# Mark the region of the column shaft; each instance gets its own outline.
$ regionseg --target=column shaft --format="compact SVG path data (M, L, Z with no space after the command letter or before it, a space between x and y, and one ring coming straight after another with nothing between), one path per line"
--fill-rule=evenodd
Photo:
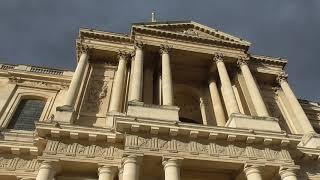
M98 172L99 180L113 180L115 175L116 169L115 167L101 166L103 167L99 167Z
M165 180L180 180L180 160L174 159L170 159L163 161L163 163L162 163L164 167L165 175Z
M252 101L254 105L257 115L260 116L268 117L269 115L267 109L260 92L255 80L251 73L251 72L248 66L244 60L239 60L238 63L240 67L242 73L244 77L244 79Z
M142 101L142 96L143 78L143 55L142 44L136 44L135 56L134 63L133 73L132 75L131 94L130 101Z
M125 76L126 70L126 63L129 56L127 55L129 54L121 53L119 55L119 60L117 72L116 72L113 85L112 90L110 105L109 111L121 112L121 107L120 105L122 104L121 101L123 95L124 89Z
M47 162L46 161L42 162L42 163L40 167L37 175L36 180L53 180L54 178L54 176L56 172L51 162Z
M279 175L280 173L281 180L297 180L297 177L294 171L295 170L280 170Z
M246 175L247 179L248 180L262 180L261 172L260 171L257 167L253 166L248 166L250 167L245 167L244 171Z
M209 89L211 97L213 108L215 118L217 122L217 126L225 126L226 122L226 120L225 116L224 111L221 100L216 83L216 81L214 79L210 78L209 81Z
M83 52L80 57L77 67L74 73L69 87L64 105L73 107L79 92L80 86L83 80L84 74L88 60L89 56L88 56L87 52Z
M140 163L140 157L134 156L129 156L125 158L124 157L123 164L123 172L122 179L125 180L137 180L139 179Z
M162 46L160 52L161 50L162 62L162 82L163 100L163 105L173 105L173 92L172 77L171 73L170 56L169 54L170 48L166 46Z
M228 114L229 116L233 113L240 113L240 112L236 99L232 86L230 79L221 55L216 55L214 59L216 62L217 67L221 83L222 88L226 97L226 99L225 104L228 110Z
M301 128L304 132L304 134L312 133L316 133L315 132L311 124L304 111L299 102L294 94L287 81L285 78L286 77L279 77L279 83L285 95L293 110L294 114L295 114Z

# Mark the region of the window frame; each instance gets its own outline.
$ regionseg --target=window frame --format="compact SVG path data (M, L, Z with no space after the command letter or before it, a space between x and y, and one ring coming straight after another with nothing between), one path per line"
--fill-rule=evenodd
M42 112L38 122L42 122L47 120L49 118L51 110L53 106L54 100L56 97L56 92L48 90L40 89L28 88L24 87L20 87L15 90L13 97L8 100L9 102L4 112L1 117L0 121L0 125L1 129L6 129L9 131L24 131L22 130L8 129L8 126L20 103L23 99L36 99L43 100L45 101L45 105Z

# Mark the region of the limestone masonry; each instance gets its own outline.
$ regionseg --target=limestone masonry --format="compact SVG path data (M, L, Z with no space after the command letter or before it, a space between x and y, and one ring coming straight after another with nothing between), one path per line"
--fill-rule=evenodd
M132 24L129 35L86 29L80 29L76 42L77 66L74 72L48 68L23 65L0 64L0 180L181 180L320 180L320 104L297 99L287 80L287 75L284 70L287 63L286 59L255 55L247 53L252 43L192 21L172 21L170 22L149 22Z

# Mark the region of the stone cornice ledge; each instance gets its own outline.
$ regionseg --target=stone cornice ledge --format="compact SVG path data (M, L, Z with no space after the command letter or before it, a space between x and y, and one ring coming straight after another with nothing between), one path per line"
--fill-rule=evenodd
M137 118L133 117L116 116L115 119L116 130L120 132L143 132L153 134L168 134L171 136L176 136L180 135L185 136L192 138L199 138L215 140L224 140L231 141L244 142L248 144L258 144L260 143L266 145L278 145L292 147L296 147L299 142L301 141L302 135L294 135L283 133L271 132L269 131L253 130L236 128L224 127L209 126L194 124L178 122L158 121L154 120Z
M71 139L86 139L93 142L100 141L106 141L112 143L114 143L122 141L123 137L124 136L120 133L112 131L114 130L109 129L93 127L89 127L79 126L74 124L68 125L69 124L48 123L38 122L36 125L36 131L40 137L46 138L46 137L50 136L53 138L68 137Z

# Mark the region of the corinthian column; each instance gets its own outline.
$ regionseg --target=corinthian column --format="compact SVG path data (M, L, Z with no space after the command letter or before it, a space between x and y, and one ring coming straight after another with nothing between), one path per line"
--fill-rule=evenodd
M226 122L226 120L222 104L219 92L218 91L217 85L215 79L211 78L209 78L209 89L211 97L213 108L214 113L217 125L218 126L225 126Z
M99 180L113 180L115 175L116 169L116 167L104 166L98 168L98 172Z
M289 85L287 81L287 76L283 74L277 78L277 79L281 87L281 88L285 95L294 113L295 114L301 128L297 128L300 129L302 129L304 134L313 133L311 134L315 133L315 132L303 109L300 104Z
M80 58L75 71L72 78L67 94L64 105L67 106L74 108L74 104L79 93L79 91L81 84L82 83L85 71L88 61L89 56L88 55L88 48L84 48L81 53Z
M142 101L142 96L143 78L143 49L142 51L143 45L144 44L136 42L135 45L135 56L133 68L131 89L130 96L131 96L129 100L132 101Z
M125 180L138 180L139 178L140 165L141 161L141 157L133 155L131 155L129 156L124 158L123 161L123 168L122 179Z
M121 51L118 54L118 60L119 60L117 72L116 72L113 85L112 90L110 105L109 111L112 112L112 111L116 112L120 112L121 98L123 95L124 89L124 85L126 68L126 64L129 57L129 54L125 52Z
M221 83L222 88L224 92L225 102L225 103L229 117L232 113L240 113L240 112L236 99L231 83L229 76L227 71L221 54L216 53L213 60L216 62L217 67Z
M296 173L295 174L296 169L286 168L280 168L279 174L281 178L281 180L297 180Z
M245 174L247 178L247 180L262 180L261 172L260 171L257 166L250 165L246 165L246 167L244 169Z
M258 116L262 116L267 117L269 116L269 114L266 107L262 97L259 90L258 86L255 81L254 77L253 77L249 68L245 60L243 59L239 59L238 62L238 66L239 64L242 73L244 77L245 82L251 98Z
M165 180L180 180L180 168L181 160L172 158L173 159L170 159L164 160L162 164L163 164L165 173Z
M173 92L172 77L171 72L170 57L169 53L171 50L171 48L170 47L165 45L161 45L160 49L160 53L162 58L162 83L163 101L163 105L173 105Z
M53 164L53 162L45 161L41 163L36 179L37 180L53 180L56 172L55 168Z

